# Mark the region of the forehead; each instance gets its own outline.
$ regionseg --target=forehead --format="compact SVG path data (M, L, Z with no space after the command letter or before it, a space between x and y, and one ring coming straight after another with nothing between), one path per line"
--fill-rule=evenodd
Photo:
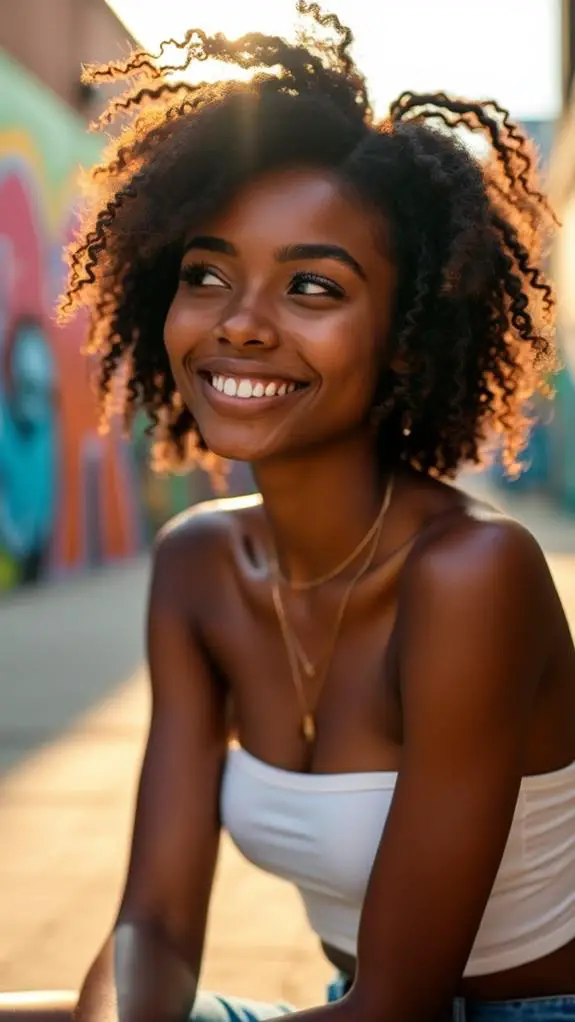
M293 169L273 172L258 178L242 188L224 209L206 225L212 233L236 241L240 249L243 244L265 244L271 247L292 243L319 242L336 244L363 255L381 253L382 218L377 217L346 189L333 173L319 169Z

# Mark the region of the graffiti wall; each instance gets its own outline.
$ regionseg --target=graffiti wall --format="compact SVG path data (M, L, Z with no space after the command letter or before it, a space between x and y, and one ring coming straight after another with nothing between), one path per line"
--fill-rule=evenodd
M57 99L0 51L0 342L0 591L132 555L144 545L160 522L210 491L199 474L167 480L152 477L147 466L145 441L141 434L130 444L117 433L102 437L97 433L93 398L81 353L85 325L80 317L61 328L54 323L53 310L64 279L63 247L71 234L76 205L75 184L79 165L88 165L98 158L99 139L86 133L83 123Z
M575 300L574 279L575 257L575 192L571 186L559 209L562 228L558 235L553 254L553 273L557 284L558 300L558 336L562 355L565 365L558 382L554 424L553 473L552 479L554 490L565 509L571 512L575 512L575 453L572 440L575 435ZM571 148L567 158L573 163Z

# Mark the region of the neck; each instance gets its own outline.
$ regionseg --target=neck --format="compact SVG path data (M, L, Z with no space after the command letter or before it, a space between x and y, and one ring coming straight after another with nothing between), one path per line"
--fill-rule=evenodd
M343 561L360 542L375 520L381 507L386 483L377 460L372 432L365 430L325 447L317 447L292 459L279 459L257 464L254 471L265 509L282 573L294 583L302 583L327 573Z

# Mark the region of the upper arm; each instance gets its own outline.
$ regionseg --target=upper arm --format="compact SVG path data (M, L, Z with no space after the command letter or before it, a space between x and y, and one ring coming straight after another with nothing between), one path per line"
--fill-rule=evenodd
M227 741L224 698L208 666L190 609L189 588L201 586L206 549L201 537L188 536L188 526L163 536L157 546L151 584L148 615L148 656L152 695L151 722L139 786L129 870L118 921L139 921L155 925L186 960L199 965L219 840L219 785ZM189 551L196 538L204 550L195 562Z
M360 925L356 995L382 1019L433 1019L454 994L469 956L505 847L522 776L529 713L546 654L540 619L545 562L533 539L517 525L473 524L461 535L438 541L416 559L406 575L398 625L398 641L404 732L401 766L393 801L371 877Z

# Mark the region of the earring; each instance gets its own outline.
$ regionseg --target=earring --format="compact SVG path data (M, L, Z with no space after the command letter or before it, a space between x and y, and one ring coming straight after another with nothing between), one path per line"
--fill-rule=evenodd
M402 433L404 437L409 437L412 432L411 419L408 413L405 413L403 417L402 424Z

